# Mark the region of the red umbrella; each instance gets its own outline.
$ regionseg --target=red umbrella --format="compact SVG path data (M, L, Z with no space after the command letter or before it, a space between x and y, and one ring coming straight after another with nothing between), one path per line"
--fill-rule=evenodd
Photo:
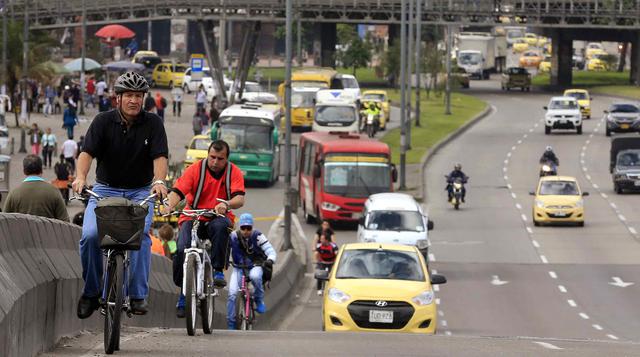
M123 39L127 38L131 38L135 36L135 33L126 27L118 24L108 25L103 27L95 33L96 36L106 38Z

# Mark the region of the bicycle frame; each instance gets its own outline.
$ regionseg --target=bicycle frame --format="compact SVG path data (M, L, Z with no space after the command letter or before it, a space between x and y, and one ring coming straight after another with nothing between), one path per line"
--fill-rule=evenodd
M235 267L240 269L242 273L241 286L239 291L244 299L244 307L243 305L244 313L244 317L243 317L246 321L248 326L252 325L255 315L253 307L253 295L251 291L250 285L250 281L249 270L246 266L240 266L234 265ZM236 318L240 318L237 315Z
M187 265L190 256L194 256L196 261L196 270L197 274L196 285L196 292L199 299L205 298L204 291L204 268L205 264L211 264L211 260L207 251L210 247L211 243L208 241L201 241L198 236L197 233L200 222L199 220L195 219L191 231L191 247L184 250L185 256L183 267L183 274L182 291L186 291L187 277ZM213 296L218 296L218 290L214 288ZM200 242L202 242L203 248L198 247Z
M103 264L103 286L101 298L101 304L106 308L107 305L113 305L116 303L107 301L107 294L108 292L106 288L109 286L109 282L110 274L108 274L108 268L110 264L115 262L114 258L116 254L123 255L124 268L123 287L123 309L130 318L132 315L129 309L130 303L130 298L128 293L129 283L129 268L130 262L129 255L129 251L125 250L108 249L103 251L103 253L106 257Z

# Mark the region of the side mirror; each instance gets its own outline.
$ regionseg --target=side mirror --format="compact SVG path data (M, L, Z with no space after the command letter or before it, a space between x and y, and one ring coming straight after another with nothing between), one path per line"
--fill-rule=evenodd
M428 220L427 225L427 230L429 230L429 231L434 229L434 222L432 220Z
M589 192L584 192L583 191L582 196L589 196Z
M313 176L314 178L318 178L321 177L321 170L319 165L315 165L313 171Z
M188 150L190 148L188 147L190 146L186 145L183 147Z
M329 271L325 270L316 270L314 274L314 278L318 280L324 281L328 281L329 279Z
M530 191L529 194L529 195L534 196L535 196L535 192L534 191Z
M543 107L544 110L548 110L548 107L546 106Z
M364 226L365 222L365 217L361 217L358 219L358 223L360 226Z
M610 112L607 110L602 111L606 114L607 114Z
M278 145L279 133L277 126L275 126L273 130L273 138L274 146L276 146Z
M394 183L397 182L398 178L398 172L396 167L395 164L392 164L391 167L392 180Z
M432 274L430 278L430 281L432 285L445 284L447 281L445 276L436 274Z

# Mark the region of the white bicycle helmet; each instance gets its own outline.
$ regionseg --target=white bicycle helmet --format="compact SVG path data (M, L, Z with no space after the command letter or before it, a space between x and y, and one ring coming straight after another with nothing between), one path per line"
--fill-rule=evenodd
M116 94L120 94L124 92L140 92L147 93L149 89L148 83L144 77L138 73L134 72L127 72L118 77L114 85L114 89Z

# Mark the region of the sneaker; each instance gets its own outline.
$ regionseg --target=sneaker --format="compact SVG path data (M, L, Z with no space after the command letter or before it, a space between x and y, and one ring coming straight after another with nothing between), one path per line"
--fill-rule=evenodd
M227 329L230 330L236 330L236 327L235 323L231 322L227 322Z
M78 318L82 319L86 319L92 315L93 311L97 310L99 306L99 297L94 297L90 298L88 297L82 296L78 303L77 310L77 314Z
M226 282L225 278L224 273L220 271L216 271L214 275L214 285L219 288L225 287L226 286Z
M317 295L319 296L323 294L323 291L321 290L317 290Z
M131 312L135 315L145 315L148 311L148 305L145 299L131 299L130 302L130 306Z
M262 314L266 312L266 305L263 303L265 302L259 301L261 302L256 302L256 307L255 311L260 314Z
M176 309L176 317L179 318L185 318L185 307L183 306L177 306Z

